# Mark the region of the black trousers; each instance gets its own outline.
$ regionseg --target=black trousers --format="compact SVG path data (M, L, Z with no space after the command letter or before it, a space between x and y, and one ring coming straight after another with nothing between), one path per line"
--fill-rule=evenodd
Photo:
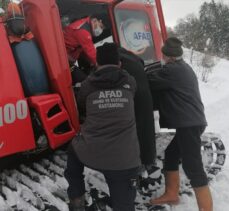
M79 83L85 80L87 77L88 76L87 73L78 67L76 66L75 65L73 69L72 67L71 75L72 79L72 85L76 85L74 84Z
M176 132L175 136L171 142L168 146L165 152L165 158L164 167L165 171L175 171L179 169L179 163L181 162L185 173L190 181L191 187L199 187L204 186L208 184L208 180L205 172L203 166L201 152L201 139L200 137L206 127L200 126L194 126L196 127L178 128Z
M132 168L134 169L122 170L99 170L104 176L107 182L109 188L112 205L114 211L135 211L134 203L136 195L136 183L138 168ZM70 146L68 152L67 167L65 171L65 177L69 183L68 192L69 199L73 199L82 196L85 192L85 186L84 177L83 173L85 165L79 160L72 147Z

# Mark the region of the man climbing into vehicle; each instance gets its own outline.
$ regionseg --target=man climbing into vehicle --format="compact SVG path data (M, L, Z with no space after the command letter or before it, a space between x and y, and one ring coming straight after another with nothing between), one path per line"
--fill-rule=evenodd
M93 41L93 37L97 37L100 36L105 28L105 23L108 23L102 14L96 14L86 18L80 19L70 23L69 17L66 16L62 17L62 23L64 32L64 36L68 57L70 63L73 64L77 61L82 63L87 63L89 67L96 66L96 50ZM72 72L73 84L83 81L87 76L85 72L76 67L75 71Z
M148 77L152 92L158 92L158 102L160 118L160 127L167 128L176 129L176 135L168 146L165 152L164 171L165 169L165 193L160 197L155 199L151 199L150 203L155 205L158 204L175 204L179 203L179 163L181 162L185 173L189 179L195 193L198 205L200 211L213 211L213 204L211 194L208 185L208 180L204 170L201 155L201 141L200 137L204 130L207 124L204 112L204 107L201 99L198 82L197 78L193 70L182 58L183 51L182 48L182 43L177 37L171 37L166 40L164 45L162 48L163 57L166 64L161 70L153 72Z
M97 48L97 58L98 68L83 82L77 98L79 113L85 115L85 120L81 128L81 134L77 136L70 146L65 176L69 184L68 193L70 200L70 210L81 211L85 211L85 188L83 172L85 165L90 168L98 170L103 173L107 182L110 192L112 207L114 211L135 211L134 201L136 196L136 180L139 167L141 165L139 147L135 121L134 106L134 97L136 89L136 83L133 77L129 75L126 71L120 68L120 59L117 46L113 43L105 43L104 45Z

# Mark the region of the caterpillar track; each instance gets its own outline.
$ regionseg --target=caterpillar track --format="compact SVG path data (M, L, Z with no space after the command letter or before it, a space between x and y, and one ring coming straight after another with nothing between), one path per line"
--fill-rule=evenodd
M0 203L1 211L68 211L68 199L66 191L68 185L63 175L66 164L67 156L65 150L59 150L50 155L34 161L19 164L16 168L3 170L0 174ZM138 192L136 200L136 210L140 210L144 211L151 210L151 211L158 210L165 211L171 209L166 206L149 206L147 203L150 197L154 196L162 191L164 184L164 178L161 170L163 158L163 152L174 134L172 133L161 133L157 135L157 146L158 152L157 163L157 167L152 167L148 174L144 175L139 179ZM204 165L208 175L209 180L213 180L218 173L222 170L226 157L225 149L222 140L214 134L210 133L205 133L202 138L202 153ZM98 172L87 169L85 171L87 188L88 192L86 196L87 200L87 211L104 210L111 210L108 193L108 189L106 185L104 177ZM188 181L183 174L181 181L181 189L180 194L193 194Z

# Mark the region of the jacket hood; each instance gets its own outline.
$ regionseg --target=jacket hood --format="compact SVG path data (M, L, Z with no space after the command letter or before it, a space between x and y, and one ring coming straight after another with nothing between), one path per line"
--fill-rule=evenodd
M93 73L89 76L89 79L92 84L96 87L105 89L108 88L112 88L119 87L119 86L128 82L128 75L126 71L122 69L115 65L106 65L99 68Z

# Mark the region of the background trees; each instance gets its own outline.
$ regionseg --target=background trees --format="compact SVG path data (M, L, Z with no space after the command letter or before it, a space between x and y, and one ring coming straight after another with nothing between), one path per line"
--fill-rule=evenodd
M188 15L187 17L179 21L173 30L169 29L169 34L175 35L179 37L183 42L185 47L211 55L215 55L221 57L229 59L229 6L221 2L217 3L213 0L208 3L206 2L201 5L198 16L196 16L193 14Z

